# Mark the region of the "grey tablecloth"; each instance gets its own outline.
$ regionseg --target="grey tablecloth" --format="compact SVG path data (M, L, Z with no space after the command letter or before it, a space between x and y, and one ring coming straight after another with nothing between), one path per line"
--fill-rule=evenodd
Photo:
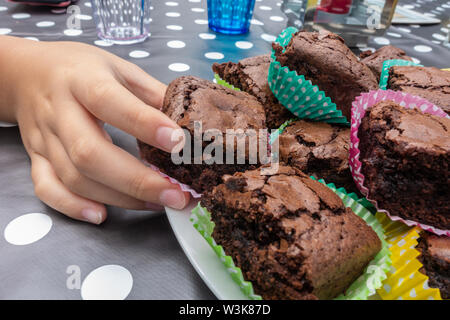
M21 143L18 128L0 128L0 280L0 299L81 299L80 290L67 288L67 268L74 265L79 267L82 280L93 270L100 266L113 264L122 266L130 272L133 278L133 285L128 299L210 299L214 297L191 266L179 246L164 215L145 212L130 212L117 208L109 208L109 219L99 227L71 220L44 205L33 194L29 160ZM209 79L213 77L209 67L213 61L236 61L244 57L268 52L272 40L286 25L286 20L279 8L279 0L257 0L250 34L239 36L227 36L211 33L204 23L207 18L206 10L206 0L190 0L152 1L151 37L145 43L129 46L112 46L103 48L137 64L156 77L167 83L181 74L192 74ZM71 40L102 46L97 40L89 2L82 0L77 3L81 9L82 33L77 35L65 32L67 16L59 9L40 8L14 4L0 0L0 33L23 37L31 37L35 40ZM450 68L448 49L442 46L442 40L448 31L450 1L399 1L413 8L447 20L444 24L419 28L410 26L391 27L385 36L370 40L368 48L376 48L389 43L400 47L423 64ZM17 246L6 241L3 232L9 223L16 218L29 212L40 212L48 215L53 222L50 232L40 240L29 245ZM136 152L135 139L114 128L106 126L115 143L132 153ZM182 72L173 71L173 63L182 63L186 71ZM204 54L212 52L218 60L208 59ZM168 17L166 12L178 12L180 17ZM216 39L205 39L204 33L209 33ZM246 41L246 50L236 41ZM178 41L175 46L168 45L168 41ZM172 30L180 29L166 26L182 26L182 30Z

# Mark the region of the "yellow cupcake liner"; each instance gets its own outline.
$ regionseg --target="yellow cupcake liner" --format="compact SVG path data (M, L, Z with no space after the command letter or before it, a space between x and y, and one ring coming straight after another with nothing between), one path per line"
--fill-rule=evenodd
M391 255L392 264L391 268L387 273L387 278L382 285L377 291L378 295L384 300L442 300L439 289L428 287L428 277L419 271L422 266L418 259L420 252L416 249L417 241L420 237L419 233L421 229L417 227L409 227L401 223L390 220L388 216L378 211L375 215L382 225L385 232L386 238Z

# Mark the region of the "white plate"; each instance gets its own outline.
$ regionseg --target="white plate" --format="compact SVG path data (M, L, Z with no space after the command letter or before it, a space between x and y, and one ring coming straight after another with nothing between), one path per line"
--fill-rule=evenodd
M166 207L166 211L169 221L178 241L192 265L209 288L219 300L247 300L246 296L241 292L240 288L231 278L226 268L219 259L213 250L203 237L197 231L190 220L191 211L196 205L199 200L193 200L187 208L183 210L176 210Z

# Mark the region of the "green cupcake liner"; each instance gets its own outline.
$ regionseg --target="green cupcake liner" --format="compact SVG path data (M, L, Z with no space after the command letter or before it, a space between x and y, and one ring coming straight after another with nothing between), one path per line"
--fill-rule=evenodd
M386 90L389 76L389 69L393 66L423 66L423 65L406 60L398 59L392 59L390 60L385 60L383 63L382 70L380 75L379 88L383 90Z
M331 100L324 92L320 90L318 86L314 85L302 75L298 75L296 71L292 71L287 67L282 67L280 63L276 61L275 52L272 48L271 62L269 67L268 80L268 84L278 101L296 116L301 119L309 119L315 121L321 121L331 123L337 123L349 125L347 119ZM288 44L292 35L299 30L293 27L288 27L279 35L275 42L284 47Z
M242 91L238 88L237 88L230 84L226 81L221 78L218 74L214 74L214 77L217 83L228 88L233 89L231 90Z
M231 257L226 255L222 246L216 244L215 240L211 236L215 226L215 223L211 219L211 213L201 206L199 201L196 207L192 210L192 214L190 219L197 231L199 232L212 248L223 264L226 268L232 279L240 287L243 294L251 300L262 300L261 296L255 294L251 282L245 281L240 268L236 267Z
M386 278L386 273L390 269L391 263L390 252L385 237L383 227L376 217L369 212L365 207L361 205L346 193L345 189L341 188L337 189L333 184L326 184L324 179L317 180L326 185L342 199L345 206L351 208L355 214L359 216L376 232L382 243L382 249L369 264L366 268L364 273L348 288L346 294L342 294L334 300L365 300L371 295L375 294L376 290L381 287L382 283ZM226 255L222 247L215 242L211 235L214 229L215 225L211 218L211 214L199 204L192 210L192 214L190 219L196 229L211 246L228 271L233 281L238 285L245 296L252 300L261 300L261 296L255 294L252 284L244 279L241 269L236 267L231 257Z

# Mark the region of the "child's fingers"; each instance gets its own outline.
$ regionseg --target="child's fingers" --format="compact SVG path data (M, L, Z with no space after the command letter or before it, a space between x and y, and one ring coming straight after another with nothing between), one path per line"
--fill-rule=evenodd
M76 100L80 102L83 106L97 118L118 128L149 144L165 151L170 152L176 147L180 148L180 141L184 136L176 134L175 130L180 129L178 125L162 112L144 103L126 88L114 79L98 81L94 84L80 81L74 84L73 93Z
M167 86L154 78L136 65L127 61L120 59L116 65L116 74L124 86L145 103L157 109L161 109L163 102Z
M75 194L65 187L63 183L59 180L47 159L36 153L30 153L32 165L31 172L33 182L36 196L49 206L58 211L74 219L80 220L96 224L100 224L105 220L107 215L105 206L97 202L86 199Z
M71 161L78 171L93 180L114 188L121 192L139 200L181 209L187 205L189 200L189 194L183 192L176 186L143 164L137 159L122 149L105 140L103 133L99 129L96 121L84 108L72 108L68 102L64 117L71 120L59 121L58 136Z
M47 134L46 136L48 157L56 174L69 190L83 197L102 203L128 209L138 210L142 210L147 208L144 201L133 198L130 196L115 190L96 181L94 181L80 173L74 166L58 138L52 134Z

